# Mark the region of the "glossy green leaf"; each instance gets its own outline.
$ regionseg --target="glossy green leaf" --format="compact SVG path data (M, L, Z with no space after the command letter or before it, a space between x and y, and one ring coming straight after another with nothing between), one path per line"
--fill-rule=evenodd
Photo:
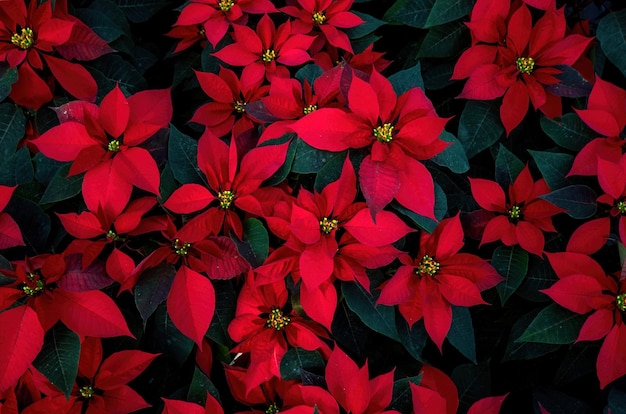
M303 174L317 173L336 153L315 149L299 138L296 138L296 153L291 170L296 173Z
M25 131L25 119L23 111L16 105L8 103L2 103L0 106L0 159L5 159L14 154L17 150L19 141L23 138Z
M194 366L194 373L190 384L186 400L203 406L206 404L207 392L219 401L219 393L217 389L210 379L206 376L198 366Z
M412 397L410 387L410 383L417 385L419 385L423 375L416 375L418 376L400 378L394 382L393 387L392 400L388 407L389 410L395 410L402 413L411 412L413 408L412 401Z
M130 63L117 54L108 54L88 62L84 65L95 79L98 86L98 98L101 99L118 84L123 91L129 94L133 94L147 88L147 83L139 71Z
M250 218L243 222L244 229L244 240L248 242L254 254L257 263L262 264L267 257L269 250L269 236L267 231L263 224L258 219Z
M77 334L72 331L59 322L48 331L44 337L44 344L41 351L33 362L33 366L40 372L69 399L78 371L78 365L81 347L80 339Z
M597 197L593 189L585 185L570 185L572 186L563 187L545 195L539 197L559 207L563 208L570 217L577 219L586 219L591 217L595 214L597 207L596 199Z
M194 342L179 331L169 317L165 303L161 303L157 308L150 319L144 337L148 346L146 350L150 352L160 352L166 357L180 366L187 360L194 346Z
M366 326L375 331L399 342L400 341L396 325L396 316L394 307L382 305L377 305L376 301L380 295L380 291L373 288L371 290L372 294L368 293L364 288L357 283L353 282L342 282L341 287L342 292L345 297L348 306L361 320Z
M155 15L158 11L167 6L169 2L166 0L115 0L115 2L118 6L125 14L127 16L128 20L134 23L142 23L147 21Z
M598 354L598 343L589 343L582 342L573 344L563 358L561 363L555 374L554 380L555 384L560 385L569 384L586 375L590 374L595 375L596 366L596 362ZM611 398L609 395L609 403ZM616 413L620 411L612 411Z
M510 184L512 184L524 167L524 163L517 158L512 152L507 149L504 145L500 144L495 163L495 178L497 183L507 192Z
M491 101L468 101L464 108L459 121L458 138L466 151L467 158L471 159L480 152L488 148L496 142L504 133L504 129L500 121L499 110L499 105L497 101L493 100Z
M368 336L369 331L360 319L347 305L345 300L341 300L338 304L331 326L331 331L336 342L341 345L342 349L348 351L352 354L361 357L364 353L366 340Z
M511 328L503 361L526 361L540 357L559 349L560 345L530 342L519 342L517 341L537 315L540 310L534 310L523 315L516 320Z
M424 84L421 73L421 64L417 63L416 65L397 72L389 76L388 79L391 83L394 89L395 93L399 96L411 89L416 87L424 89Z
M544 116L541 117L540 122L542 130L558 145L564 148L574 151L579 151L588 143L598 135L590 128L574 113L569 113L556 120L552 120Z
M219 344L228 347L232 347L232 341L228 334L228 326L235 316L237 297L230 280L212 280L215 291L215 308L213 317L206 336Z
M597 29L596 36L605 55L625 76L626 74L626 10L619 10L621 11L609 12L600 21Z
M436 26L429 30L421 45L417 57L440 58L453 57L468 46L470 38L469 34L469 30L463 22L458 21L448 23L438 26Z
M171 265L166 263L162 263L152 268L148 269L142 273L135 286L135 292L134 297L136 306L143 320L145 327L149 318L156 310L158 306L166 300L171 288L177 270Z
M34 179L34 170L29 152L27 147L22 147L16 152L5 158L0 160L0 184L10 186L19 185L29 183Z
M423 28L425 26L436 0L399 0L394 2L392 6L388 9L383 18L386 21L392 23L399 23L418 28Z
M468 308L456 306L452 306L452 322L447 338L451 345L455 347L460 353L476 365L476 345L472 318Z
M281 360L280 365L280 372L282 380L300 380L302 371L313 372L318 372L320 373L324 371L325 363L320 353L316 351L308 351L298 347L294 347L287 351Z
M4 62L0 62L0 102L7 98L11 90L12 86L18 79L17 67L10 68L8 64Z
M501 276L506 278L496 286L501 302L503 306L510 297L519 287L524 280L528 270L528 265L529 257L527 252L518 246L499 246L494 250L491 263Z
M353 10L350 11L362 19L365 22L353 28L344 29L346 33L350 39L358 39L370 34L380 27L386 24L386 22L364 13Z
M533 158L537 166L550 189L557 189L569 184L566 176L571 168L574 158L574 157L568 154L543 151L539 151L527 150Z
M198 183L207 185L206 181L197 164L197 155L198 141L180 132L174 125L170 125L170 135L168 145L168 154L170 167L175 178L182 184L191 183Z
M450 143L444 151L431 158L432 161L441 166L446 167L455 173L460 174L467 172L470 168L467 156L463 147L457 138L452 134L444 130L439 137L443 140Z
M397 318L397 328L400 339L400 341L410 355L418 361L423 361L422 354L427 343L429 336L424 325L423 319L418 321L411 327L409 327L408 323L401 318Z
M587 317L586 315L581 315L568 310L555 303L551 303L539 313L531 323L526 330L516 342L534 342L552 344L566 344L573 343L578 336L581 327Z
M30 252L35 253L39 253L43 251L46 245L47 240L51 230L51 220L49 215L41 209L38 205L31 201L14 195L4 211L10 215L16 222L21 230L23 239Z
M53 203L65 200L73 197L80 193L83 179L83 174L80 174L69 177L67 176L69 172L71 164L66 164L57 170L54 176L46 188L41 198L40 203L41 204Z
M469 0L436 0L431 10L425 23L424 27L428 28L444 24L468 15L472 9L475 1Z
M316 191L321 192L325 186L332 182L337 181L340 177L346 157L346 153L344 152L334 154L323 167L319 171L316 176L315 180L314 187Z

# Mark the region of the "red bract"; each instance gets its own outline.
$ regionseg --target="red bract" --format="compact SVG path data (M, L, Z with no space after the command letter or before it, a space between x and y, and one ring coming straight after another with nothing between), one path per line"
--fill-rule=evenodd
M479 293L496 285L503 279L488 262L474 255L459 252L463 246L463 230L461 226L459 215L441 221L441 222L432 234L422 233L417 257L413 259L405 255L400 258L402 265L391 279L384 284L378 303L386 305L399 305L400 312L407 322L411 325L423 318L426 330L441 352L444 339L448 333L452 320L452 305L469 307L485 303Z
M46 412L100 414L124 414L136 411L151 406L139 394L126 384L141 374L158 355L136 350L127 350L116 352L103 360L103 352L101 342L98 338L87 338L82 342L77 379L68 401L63 393L52 386L47 387L52 391L44 398L28 406L23 412L27 414Z
M47 69L61 86L76 98L93 102L97 92L97 85L91 74L79 64L70 62L71 59L84 60L93 59L114 51L87 26L79 20L67 13L67 0L58 1L54 10L51 2L30 1L28 8L23 0L5 0L0 11L0 61L7 61L11 67L18 67L18 81L13 85L9 96L19 105L37 109L52 99L55 87L47 85L48 76L37 73ZM56 51L62 58L55 55Z
M199 140L198 149L198 165L206 178L206 186L191 183L185 184L174 192L162 206L176 213L187 214L203 210L215 200L220 204L210 208L195 219L205 222L205 227L216 235L223 228L225 235L232 229L241 240L243 230L240 216L234 211L235 207L259 216L264 213L257 194L263 192L262 183L276 172L285 161L288 144L263 146L254 148L239 158L236 144L233 140L229 146L210 132L206 131Z
M597 167L598 159L600 158L614 162L618 162L622 156L624 140L620 135L626 126L626 91L597 77L587 103L587 109L581 110L574 109L582 120L595 131L605 138L596 138L584 146L576 156L569 175L594 175L598 173Z
M510 0L495 1L479 1L472 14L472 20L469 25L475 44L463 53L456 64L452 79L463 79L469 77L459 97L468 99L491 100L503 96L499 114L508 135L521 122L528 110L529 103L552 119L561 115L561 98L547 91L544 87L560 83L556 75L562 72L557 66L561 65L572 66L578 61L592 39L576 34L566 36L566 24L563 9L556 10L553 4L533 26L530 10L524 3L509 13Z
M355 14L349 11L354 0L340 0L336 1L328 0L291 0L286 7L281 8L281 11L290 16L295 18L292 24L293 32L296 33L309 34L318 30L329 44L335 47L340 48L349 52L353 52L348 36L342 31L337 29L344 29L353 28L365 22Z
M260 384L274 377L280 378L280 362L283 356L287 351L289 346L302 348L306 350L318 350L327 358L330 353L330 348L320 338L328 339L328 334L314 322L308 321L287 309L288 292L283 281L256 287L253 274L249 273L245 283L238 297L236 315L228 327L228 333L233 340L240 343L231 352L250 353L250 364L245 380L247 394Z
M194 403L184 401L167 399L168 398L162 398L164 404L164 408L161 414L224 414L223 409L217 400L211 395L207 393L207 399L204 407Z
M186 4L174 25L174 29L167 34L175 38L181 32L175 29L188 27L200 35L206 37L214 48L225 35L231 25L246 25L248 20L248 14L259 14L272 13L278 11L270 0L193 0ZM189 39L179 43L173 53L177 53L191 46L194 42Z
M626 279L620 279L619 275L607 274L598 263L585 254L569 252L547 254L550 264L560 279L549 288L541 291L547 295L558 304L578 314L589 314L579 333L577 341L596 341L604 338L597 358L596 369L602 390L610 383L626 374L626 362L620 353L626 346L626 325L622 319L626 310Z
M605 193L598 198L598 202L611 206L610 214L614 217L619 216L618 229L621 241L626 242L626 156L623 156L616 162L609 161L601 158L597 158L597 169L598 179L600 186Z
M233 25L234 32L232 35L235 42L214 53L217 58L232 66L250 66L255 72L265 74L268 80L276 76L289 77L289 70L284 66L297 66L311 60L308 50L315 37L298 34L293 34L290 21L285 22L276 28L275 23L265 14L259 22L255 31L245 26L239 25Z
M537 197L551 192L544 180L534 181L527 165L509 186L508 191L508 198L501 186L494 181L469 178L473 197L480 206L488 211L496 213L495 217L491 218L485 226L480 245L498 240L508 246L519 245L525 250L542 257L545 239L542 231L556 232L552 222L552 217L563 210Z
M314 148L331 151L341 151L351 148L371 147L371 152L361 163L359 174L360 185L373 217L394 199L410 210L420 215L434 219L434 184L430 173L420 161L428 159L441 152L448 145L439 136L448 120L437 116L431 103L420 88L413 88L397 98L390 82L377 72L373 71L368 83L353 73L347 97L349 112L336 108L323 108L309 114L294 124L293 129L302 139Z
M11 187L0 185L0 249L5 249L17 246L24 246L24 243L20 229L18 225L8 213L2 212L8 204L17 186Z
M445 373L434 367L424 365L420 373L421 377L419 385L409 383L411 391L414 414L428 414L434 412L444 414L456 414L459 403L457 387L454 383Z
M190 121L203 125L218 138L231 133L236 138L259 123L246 112L247 105L258 100L267 94L269 86L261 86L264 80L263 74L257 71L252 67L244 67L240 79L232 70L220 68L219 74L195 72L201 88L213 101L202 105L196 111Z
M82 194L89 210L97 211L102 207L106 208L104 214L110 217L118 216L129 202L133 185L157 195L159 195L160 173L156 163L151 154L145 149L139 146L161 129L167 127L172 116L172 105L169 89L143 91L126 98L118 85L103 98L100 107L86 102L71 102L56 109L61 124L50 129L32 142L46 157L62 162L72 161L69 176L85 172L82 187Z

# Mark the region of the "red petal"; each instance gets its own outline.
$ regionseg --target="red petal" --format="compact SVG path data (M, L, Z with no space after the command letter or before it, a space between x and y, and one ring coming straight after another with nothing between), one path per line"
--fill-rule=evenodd
M86 172L83 180L82 189L82 194L86 204L90 211L94 212L103 211L106 221L110 222L122 212L129 202L132 190L132 185L126 181L127 177L121 175L119 169L112 168L113 163L109 160Z
M108 390L115 388L128 383L142 373L159 354L153 354L137 350L125 350L114 353L105 360L102 363L94 381L99 389Z
M182 266L177 273L173 282L170 293L167 300L167 309L172 321L179 330L201 347L203 338L212 320L215 307L215 293L212 284L208 278L196 272L185 266Z
M89 410L95 408L93 412L106 413L134 412L141 409L151 407L138 393L128 386L125 385L120 387L108 390L106 392L101 398L102 404L100 407L92 407L93 401L89 406Z
M135 268L135 264L132 258L123 252L116 248L115 248L108 257L106 263L106 272L112 279L121 284L129 278Z
M511 84L511 85L505 94L500 109L500 114L501 120L506 130L508 136L512 130L520 124L528 111L529 99L528 92L523 82L518 81Z
M554 301L561 306L574 312L581 314L588 313L594 309L589 302L595 299L599 299L604 296L602 291L603 287L597 280L592 277L582 274L574 274L563 278L554 283L550 288L540 291L547 295Z
M576 112L583 122L595 131L604 136L611 137L617 136L620 134L621 130L620 126L615 118L611 113L604 110L594 110L588 109L586 110L576 110Z
M566 251L590 255L596 252L605 245L610 235L610 219L607 217L591 220L580 225L571 236L566 247Z
M77 122L66 122L50 129L32 142L44 155L55 160L64 162L73 161L82 150L99 144L100 143L90 136L84 125Z
M17 186L8 186L0 185L0 211L3 211L6 207L10 200Z
M614 325L614 317L612 309L599 309L591 314L586 320L581 328L578 336L575 342L584 341L595 341L601 339L606 336Z
M289 143L279 145L271 145L254 148L245 154L240 164L239 172L233 183L233 188L239 191L243 194L249 194L258 189L262 182L270 177L283 165L285 161Z
M422 280L420 284L420 292L422 297L425 328L430 337L442 353L443 342L450 328L452 320L452 310L450 304L444 300L436 287L435 282L426 281Z
M164 408L162 414L205 414L205 409L197 404L190 402L175 400L168 399L161 397L164 403Z
M469 178L473 198L475 199L479 206L489 211L499 212L503 213L506 209L506 196L500 185L493 181L482 179L475 179Z
M596 365L597 374L600 381L600 388L603 389L610 383L626 374L626 359L621 357L622 350L626 348L626 326L622 323L618 323L609 333L606 337L600 349Z
M361 369L336 345L327 363L325 373L328 389L339 403L347 412L351 412L355 414L363 414L368 407L370 398L369 381L367 363Z
M120 89L118 84L116 84L115 88L108 93L101 101L98 115L98 120L107 133L114 138L119 138L124 132L128 124L130 112L129 104L125 96Z
M396 168L383 162L378 162L372 161L371 156L367 156L362 162L359 171L360 186L369 208L372 218L396 197L400 189L400 173Z
M95 59L109 53L116 52L104 40L99 37L85 24L78 20L72 22L73 24L71 35L67 41L60 45L56 45L55 48L64 59L69 60L76 60L83 61Z
M22 237L20 228L16 222L6 213L0 213L0 249L4 249L17 246L24 246L25 244Z
M506 90L506 86L503 86L496 80L502 69L498 65L492 64L485 64L480 66L479 66L472 71L459 97L460 98L480 100L490 100L495 99L503 95Z
M233 92L224 79L213 73L207 73L198 71L194 71L198 80L200 86L204 93L206 94L216 102L232 104L233 102Z
M416 281L418 276L414 275L412 266L401 266L390 280L387 281L384 286L376 303L390 306L403 303L410 299L417 287L412 281L411 278L415 277Z
M138 147L133 147L121 152L113 159L113 168L118 170L118 173L130 183L142 189L159 196L160 174L157 164L150 154L146 149Z
M524 221L519 221L515 227L517 239L519 244L523 249L540 257L542 257L545 240L543 233L538 227L531 223Z
M500 396L489 397L483 398L473 404L469 409L467 414L496 414L500 413L500 410L504 400L508 396L508 392L507 394Z
M128 101L130 108L130 112L128 126L124 135L124 143L129 146L138 145L157 132L160 128L166 128L171 120L173 112L171 97L171 88L166 89L148 90L139 92L129 97Z
M173 212L179 214L188 214L202 210L217 198L204 186L197 184L189 183L191 184L186 184L175 190L165 203L162 203L164 207Z
M431 174L421 162L407 157L404 161L404 165L399 169L400 179L400 189L396 195L395 198L400 204L419 215L436 220L434 213L435 197L435 192L434 183Z
M380 110L378 103L378 96L370 84L361 79L357 76L353 74L348 93L348 105L351 111L358 116L368 122L372 126L378 125Z
M414 230L408 226L394 214L383 210L376 215L376 223L373 222L370 214L366 209L362 209L349 221L343 227L361 243L366 245L379 247L393 243Z
M415 414L443 413L447 413L447 403L443 396L436 391L425 387L416 385L411 382L409 382L412 398L413 410Z
M466 278L447 274L440 274L442 275L436 279L439 283L439 290L442 296L449 302L454 305L468 307L486 303L482 298L479 290L476 285ZM445 273L445 267L443 271Z
M97 216L88 210L79 214L74 213L62 214L57 214L65 230L73 236L80 239L87 239L99 236L105 234L108 229L104 229Z
M337 243L333 237L324 235L318 243L307 246L300 256L299 266L300 274L303 280L303 284L310 289L318 288L319 285L329 280L332 275L334 268L334 258L337 252Z
M620 199L626 190L626 173L619 164L608 161L598 157L597 163L598 173L598 180L602 189L614 199Z
M9 97L18 105L34 109L38 109L44 104L52 100L52 94L50 88L44 80L40 78L30 65L24 63L18 69L18 81L11 86L11 91Z
M304 243L310 245L317 243L321 237L321 231L318 217L314 216L311 212L302 208L295 204L292 206L291 223L290 228L294 236Z
M16 385L18 380L24 373L40 351L43 345L44 332L41 326L36 313L33 309L27 306L20 306L0 313L0 323L3 333L0 337L0 393Z
M515 51L519 56L525 49L528 44L531 33L532 21L532 17L528 8L524 5L523 5L512 13L508 24L507 39L507 48L510 48Z
M303 309L309 317L323 326L330 332L334 314L337 306L337 293L332 281L328 281L313 289L308 289L306 285L302 284L300 290L300 298Z
M92 75L80 64L74 63L45 54L43 54L45 60L55 78L63 88L76 98L90 102L94 102L96 98L98 87Z
M457 61L451 77L452 80L463 79L469 77L476 68L480 66L494 61L497 53L497 47L490 45L479 44L469 48L464 52L463 52Z

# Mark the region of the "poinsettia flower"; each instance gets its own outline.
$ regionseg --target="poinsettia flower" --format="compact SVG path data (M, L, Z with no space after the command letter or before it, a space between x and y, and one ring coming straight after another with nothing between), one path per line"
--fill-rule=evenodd
M355 69L363 72L369 74L374 70L381 73L393 62L384 58L385 52L375 52L373 49L373 43L362 51L356 54L347 52L341 53L340 50L334 47L327 47L317 52L313 46L311 50L311 55L315 64L321 67L324 71L328 71L344 63Z
M76 98L93 102L97 93L97 85L91 74L81 65L70 60L90 60L114 51L84 23L67 13L67 0L57 1L53 11L52 2L25 2L21 0L5 0L0 15L0 61L7 61L11 67L18 67L18 80L12 87L9 96L19 105L34 109L38 109L53 98L54 87L47 84L47 76L42 77L41 71L48 70L59 85ZM61 57L55 56L55 50Z
M322 339L328 339L328 335L323 328L313 322L308 321L287 309L288 293L284 280L256 287L253 273L249 272L238 298L235 318L229 323L228 330L229 336L239 344L232 349L231 353L250 353L250 364L246 381L247 393L253 388L273 377L280 377L280 363L289 346L302 348L309 351L318 350L327 358L330 353L330 349Z
M561 115L562 111L560 98L544 88L559 83L560 65L574 66L593 39L575 34L566 35L566 25L563 7L558 10L552 5L533 26L531 13L527 6L523 4L509 12L510 1L498 1L494 2L482 1L469 25L474 39L478 41L460 57L455 67L452 79L468 79L459 97L468 99L489 100L503 97L500 109L500 117L508 135L521 122L528 110L529 102L536 110L540 110L549 117L553 118Z
M335 47L340 48L349 52L353 52L351 44L347 34L339 29L346 29L353 28L365 22L362 19L350 11L354 0L340 0L336 1L328 0L292 0L287 2L288 5L279 9L284 13L294 18L292 22L292 29L294 33L310 34L319 31L326 42Z
M434 219L434 185L432 177L421 161L431 158L445 149L448 144L439 138L448 119L438 117L431 103L420 88L413 88L398 97L389 81L377 72L373 70L368 83L352 72L347 98L349 111L336 108L325 108L312 112L295 123L292 127L300 138L315 148L330 151L341 151L351 148L370 148L371 153L364 158L359 170L359 183L373 217L394 199L410 210L420 215Z
M117 217L129 202L133 185L148 192L159 195L160 173L156 162L148 150L139 146L161 129L167 127L172 116L172 104L169 89L141 91L127 98L117 84L103 99L100 106L82 101L69 102L56 110L61 124L53 127L31 142L45 155L55 160L64 162L73 161L69 172L70 176L85 172L82 184L82 194L89 210L96 211L101 207L106 207L104 214L110 217Z
M497 182L484 179L475 179L469 178L472 195L480 207L495 214L487 223L484 229L480 245L498 240L508 246L519 245L525 250L541 257L545 243L543 231L556 232L551 218L563 210L537 197L551 192L544 179L534 182L527 164L508 188L508 196Z
M612 382L626 374L626 364L619 351L626 346L626 325L623 321L623 316L626 311L626 280L617 275L606 273L598 263L586 254L570 252L560 252L547 254L550 264L559 278L550 288L541 291L550 297L554 302L571 311L580 314L589 314L581 328L576 341L596 341L604 338L598 356L596 364L596 372L602 389Z
M2 212L8 204L17 186L6 186L0 185L0 249L5 249L17 246L25 246L21 232L21 231L18 225L8 213Z
M402 265L398 268L393 277L384 284L377 303L385 305L397 305L401 314L411 326L423 317L426 330L440 350L451 326L452 318L452 305L468 307L486 303L481 296L481 292L498 284L502 279L495 269L485 260L472 254L460 252L464 245L464 236L459 214L454 217L442 220L432 234L422 233L418 253L415 259L405 255L400 258Z
M615 162L599 158L597 160L597 171L598 181L604 193L598 198L598 202L604 204L611 206L610 215L614 217L619 217L618 224L618 230L621 242L626 242L626 156L622 156Z
M624 140L621 135L626 125L626 91L596 76L593 87L589 96L586 109L574 109L584 123L605 138L595 138L584 146L576 156L571 169L568 175L580 175L589 176L598 174L597 162L599 158L614 162L618 162L622 156L622 148L624 144Z
M456 414L459 404L458 391L456 385L447 375L437 368L424 364L420 372L421 379L419 384L409 383L412 398L413 410L414 414L426 414L434 412L445 414Z
M278 11L270 0L192 0L183 7L177 20L174 24L173 30L168 35L175 37L173 34L178 34L174 30L179 28L190 27L194 30L199 26L202 28L199 34L205 36L214 48L216 47L218 42L225 36L230 26L234 24L245 26L247 23L249 14L263 14L276 12ZM173 53L177 53L191 46L192 42L188 41L179 43Z
M195 219L206 221L205 227L211 229L216 235L223 228L223 233L228 234L231 228L241 240L243 232L241 219L234 209L237 208L259 216L264 213L256 194L264 191L261 184L275 173L285 161L289 143L278 145L270 145L254 148L239 158L236 143L232 139L230 146L221 140L207 129L201 137L198 144L198 166L206 178L206 186L193 183L186 184L175 190L162 206L178 214L188 214L201 211L217 200L218 205L211 207Z
M219 138L228 134L238 137L246 131L255 127L259 122L248 114L247 109L248 104L255 102L267 94L269 89L268 85L263 85L264 77L261 73L248 66L242 70L240 78L231 70L221 67L218 74L202 72L195 72L201 88L213 101L202 105L196 110L190 122L194 122L204 126Z
M27 407L23 413L58 412L96 414L104 413L119 414L125 414L152 406L143 399L144 398L126 384L141 374L159 354L153 354L137 350L126 350L115 352L103 360L103 351L100 339L88 337L81 342L81 350L76 381L69 399L59 390L49 387L55 391Z
M325 367L325 376L328 388L331 393L346 412L357 414L400 414L394 410L385 410L392 400L394 371L382 374L370 380L367 360L361 368L343 351L336 344Z
M255 31L248 27L240 25L233 25L234 31L232 35L235 43L226 46L213 54L219 59L232 66L250 66L254 72L264 74L270 81L274 76L289 77L289 72L286 66L297 66L311 60L308 50L315 37L299 34L293 34L289 20L277 27L267 14L260 19Z

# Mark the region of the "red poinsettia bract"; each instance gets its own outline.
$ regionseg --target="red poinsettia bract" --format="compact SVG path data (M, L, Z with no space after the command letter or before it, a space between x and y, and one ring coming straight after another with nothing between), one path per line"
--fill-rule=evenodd
M12 247L25 245L23 239L19 226L8 213L2 212L8 204L17 186L12 187L0 185L0 249L6 249Z
M552 5L534 25L530 10L524 3L510 10L511 4L510 0L479 0L472 11L472 19L469 25L475 44L462 54L455 67L452 79L468 79L459 97L468 99L489 100L503 97L499 113L507 134L519 125L527 112L529 103L552 119L562 114L561 98L546 90L546 86L554 85L560 82L556 75L560 74L559 65L572 66L577 62L590 43L592 39L576 34L566 35L566 23L563 8L558 10Z
M468 307L486 303L482 298L480 292L496 285L502 278L487 261L471 254L460 252L464 245L464 236L459 214L454 217L442 220L432 234L422 233L417 257L413 259L407 255L400 257L402 264L393 277L384 284L377 303L387 305L398 305L400 312L407 322L411 325L423 318L426 330L440 350L451 326L452 318L452 305Z
M204 407L194 403L184 401L162 398L164 405L163 411L160 414L224 414L223 409L218 401L211 395L207 393L206 403Z
M53 98L54 90L48 84L48 75L40 74L47 68L57 82L72 95L79 99L94 102L97 92L97 85L91 74L81 65L70 60L91 60L114 51L84 23L67 13L67 0L59 0L53 7L53 2L30 1L29 3L22 0L4 0L0 13L0 61L7 61L11 67L18 67L18 81L13 85L9 96L18 104L34 109L38 109Z
M347 96L348 110L336 108L323 108L312 112L294 124L292 129L307 143L317 149L332 151L341 151L351 148L371 148L371 153L362 161L359 171L359 183L373 217L394 199L403 206L420 215L434 219L434 185L432 177L426 168L420 161L428 159L441 152L448 145L439 137L448 119L437 117L432 104L420 88L412 88L398 98L390 82L376 71L372 71L369 82L363 80L353 71Z
M519 245L525 250L541 257L545 243L543 231L556 232L552 222L552 216L561 212L561 209L537 197L551 192L544 179L534 182L529 169L526 165L509 187L507 196L502 188L496 182L484 179L469 179L473 197L482 208L495 214L485 226L480 245L498 240L508 246Z
M621 352L626 346L626 325L623 319L626 309L626 280L614 274L607 274L598 263L586 254L571 252L547 253L550 264L559 278L550 288L540 291L547 295L558 304L571 311L580 314L589 314L580 331L576 341L596 341L604 338L597 358L596 369L602 390L610 383L626 374L626 361L622 356Z
M419 384L409 383L412 399L414 414L428 414L434 412L444 414L456 414L459 406L458 390L455 384L450 377L440 370L432 366L424 365L420 372L421 378Z
M100 106L82 101L71 102L60 107L57 111L61 124L50 129L32 142L44 155L57 161L72 162L69 175L85 173L82 185L82 194L89 210L96 211L105 206L111 210L103 212L108 216L117 217L129 202L133 185L156 195L159 195L160 174L157 164L148 150L139 146L161 129L167 127L172 116L172 104L169 89L141 91L127 98L117 84L103 99Z

